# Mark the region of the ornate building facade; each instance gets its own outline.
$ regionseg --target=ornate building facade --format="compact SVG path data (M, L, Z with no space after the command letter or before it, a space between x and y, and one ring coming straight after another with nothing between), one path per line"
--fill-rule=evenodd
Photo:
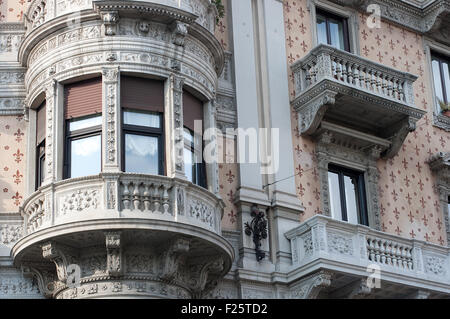
M49 0L11 1L0 3L0 298L448 298L450 294L450 223L449 219L450 169L450 0ZM257 142L257 156L246 150L252 131ZM196 161L209 151L215 161ZM198 137L203 135L206 146L199 149Z

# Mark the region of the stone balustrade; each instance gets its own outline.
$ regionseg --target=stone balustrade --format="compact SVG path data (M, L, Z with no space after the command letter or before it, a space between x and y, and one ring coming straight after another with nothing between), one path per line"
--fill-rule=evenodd
M322 215L316 215L303 223L298 227L287 232L285 236L290 240L292 253L292 272L306 275L319 269L328 269L353 276L369 276L368 268L379 268L382 279L394 283L400 283L423 288L424 283L428 283L426 289L450 293L450 248L437 245L417 240L409 239L374 230L366 226L350 224L346 222L338 221Z
M402 72L342 50L327 45L321 44L315 48L304 58L293 64L292 69L294 73L296 91L297 96L325 78L344 85L366 91L384 98L409 105L414 105L413 89L412 85L416 77L408 73Z
M223 202L210 192L187 181L160 176L121 173L117 174L110 174L104 173L99 175L66 180L43 187L29 197L25 202L22 208L22 214L24 218L24 236L53 226L62 224L89 220L131 218L160 220L177 223L182 223L199 227L219 235L221 234L221 221L223 209Z

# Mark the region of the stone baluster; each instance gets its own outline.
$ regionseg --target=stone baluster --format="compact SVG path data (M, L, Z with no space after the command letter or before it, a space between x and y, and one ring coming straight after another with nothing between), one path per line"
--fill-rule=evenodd
M131 201L129 188L130 182L131 181L123 181L123 186L124 188L122 197L122 201L124 209L130 209L130 205Z
M160 212L160 208L161 204L160 195L159 191L160 185L154 185L154 189L153 198L152 197L154 210L155 213L159 213Z
M139 186L139 182L136 182L132 185L134 186L133 195L133 205L135 210L139 210L140 206L140 195Z
M151 201L150 184L149 186L146 182L144 185L143 200L143 207L144 211L150 211L151 209Z

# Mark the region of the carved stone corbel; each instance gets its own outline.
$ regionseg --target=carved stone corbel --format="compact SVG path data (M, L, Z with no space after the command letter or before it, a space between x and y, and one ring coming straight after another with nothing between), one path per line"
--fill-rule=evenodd
M170 281L174 279L178 272L178 268L182 265L185 258L190 249L190 241L182 238L178 238L173 241L165 251L162 256L161 263L161 273L160 277L164 280Z
M294 105L295 110L299 113L299 129L302 134L312 135L318 128L322 120L325 113L329 106L335 104L335 97L337 93L327 90L320 94L316 97L310 100L306 101L301 100L297 101Z
M47 298L52 298L55 291L57 290L58 282L51 270L45 270L41 271L31 266L26 265L21 267L22 274L26 278L35 279L37 283L39 289L42 294Z
M123 268L122 264L121 247L121 231L109 231L105 233L106 244L107 258L107 273L111 276L116 277L121 275Z
M336 294L333 294L332 298L343 299L361 299L367 297L372 292L372 288L371 288L367 285L367 281L366 277L351 283L346 286L339 289Z
M179 46L184 46L186 35L187 37L188 32L187 28L187 24L180 21L174 21L171 26L172 34L172 43Z
M217 280L220 274L224 268L224 262L223 258L218 258L208 262L199 264L191 267L190 272L190 276L189 283L193 298L200 298L206 293L212 289L217 285Z
M390 148L383 152L382 157L388 159L393 157L397 154L401 147L408 134L416 129L416 123L417 119L415 119L408 115L408 118L402 121L394 128L389 131L394 132L390 139L391 140L391 144Z
M56 267L56 271L59 281L65 283L67 279L67 273L66 269L69 264L68 258L57 245L53 242L48 242L42 245L42 252L44 259L50 260L54 263Z
M291 288L290 296L294 299L313 299L317 298L320 292L324 289L330 287L333 275L331 272L325 270L321 270L300 280L300 282Z

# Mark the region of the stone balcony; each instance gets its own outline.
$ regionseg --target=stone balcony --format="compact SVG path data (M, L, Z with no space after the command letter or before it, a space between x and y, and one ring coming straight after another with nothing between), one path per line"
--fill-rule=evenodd
M168 298L199 297L213 281L227 273L234 258L232 247L221 235L222 201L209 191L183 180L161 176L120 173L103 173L99 175L61 181L43 187L26 199L22 207L24 234L14 246L11 253L16 266L21 266L25 275L35 276L44 295L55 298L83 298L120 296ZM76 289L68 285L68 267L74 264L81 268L81 283ZM92 288L93 294L80 295L80 291L87 291ZM103 291L99 289L99 280L106 285ZM120 288L114 287L120 283Z
M320 295L332 298L352 297L381 298L423 297L436 298L450 298L450 248L436 245L421 241L408 239L378 231L362 225L355 225L331 219L322 215L316 215L297 227L284 234L290 240L292 252L292 264L291 277L302 278L299 282L311 280L311 275L317 274L323 279L320 286ZM375 273L368 268L379 270L380 278L380 288L373 288L367 286L367 278Z
M374 143L379 145L382 150L382 157L391 157L395 156L409 132L415 130L415 123L426 113L414 106L413 82L418 78L411 74L399 71L327 45L321 44L316 47L303 58L292 65L292 69L295 81L295 97L291 104L299 115L299 129L301 134L314 136L320 133L322 128L333 131L338 135L344 135L358 141L358 147L363 148Z

